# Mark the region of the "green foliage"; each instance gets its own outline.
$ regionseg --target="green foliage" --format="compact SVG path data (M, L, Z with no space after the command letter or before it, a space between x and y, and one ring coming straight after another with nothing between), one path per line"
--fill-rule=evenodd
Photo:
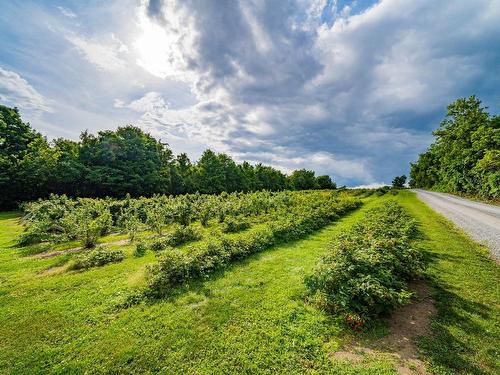
M192 203L189 197L183 196L178 197L171 206L171 213L172 221L184 226L189 225L192 219L193 213L193 208Z
M396 189L399 189L404 188L404 184L406 183L407 177L406 175L402 175L402 176L395 176L392 182L392 187Z
M277 243L301 238L306 235L326 225L340 216L359 206L361 201L350 198L338 199L330 194L320 193L297 195L297 201L292 214L283 218L283 211L278 211L270 223L252 231L245 232L215 240L211 240L202 243L198 246L191 246L189 251L185 252L172 249L165 251L157 264L149 268L148 287L148 294L155 297L160 297L176 286L193 279L207 276L216 270L223 267L230 262L267 249Z
M123 251L119 250L94 249L94 250L83 253L77 256L70 268L75 270L84 269L103 266L110 263L114 263L122 261L125 257Z
M500 198L500 117L489 115L475 96L469 98L459 99L449 105L446 117L442 122L439 128L434 132L435 140L426 152L420 155L418 161L411 165L410 179L410 186L420 188L435 189L453 193L462 193L481 196L488 198Z
M146 223L150 230L161 236L165 225L167 220L168 210L168 206L165 201L162 197L156 197L151 200L147 207L145 211L146 215Z
M330 189L336 189L336 183L332 181L331 177L327 175L321 175L316 178L316 182L319 189L325 189L323 190Z
M140 217L140 207L139 202L128 199L126 201L127 205L121 209L120 215L118 221L119 225L129 236L131 242L133 241L142 224Z
M323 258L312 275L306 278L305 282L314 301L328 310L344 314L348 322L356 327L407 302L412 295L407 286L407 282L419 276L424 268L420 252L413 247L410 242L417 232L416 222L398 204L392 201L369 211L364 219L349 231L336 239L330 254Z
M61 221L62 225L69 237L75 238L81 241L83 247L88 248L94 247L100 237L106 234L110 231L112 224L112 217L106 204L104 201L85 198L77 199L75 207L67 212L67 213Z
M36 177L41 177L45 179L43 175L30 177L27 181L23 181L20 175L25 170L21 165L23 160L38 146L43 146L45 139L38 133L32 129L29 123L22 122L19 112L17 108L10 108L0 105L0 208L13 208L20 200L33 197L30 193L39 186Z
M136 247L134 251L134 256L136 257L140 257L144 256L147 250L148 246L145 242L141 241L136 244Z
M375 190L375 195L380 197L381 196L385 195L387 193L391 190L389 186L383 186L376 189Z
M153 240L150 244L151 250L156 251L160 251L165 249L169 247L176 247L191 241L197 241L201 239L202 235L194 227L188 226L177 225L172 232L168 233L165 237L163 237Z
M225 233L233 233L241 231L250 228L250 224L248 221L243 218L239 217L233 217L229 216L231 217L226 217L223 223L222 228L222 232Z
M303 190L316 189L319 187L317 179L316 179L314 171L304 170L306 169L297 170L292 172L288 179L288 182L291 189L296 190Z
M22 207L25 214L22 220L25 227L24 231L18 239L18 245L24 246L45 241L57 242L74 239L67 229L63 220L71 209L73 209L75 203L63 195L61 196L51 195L50 199L24 204Z
M199 218L201 225L205 227L207 226L209 221L212 217L214 213L213 210L213 205L211 201L209 200L204 200L198 207L198 212Z

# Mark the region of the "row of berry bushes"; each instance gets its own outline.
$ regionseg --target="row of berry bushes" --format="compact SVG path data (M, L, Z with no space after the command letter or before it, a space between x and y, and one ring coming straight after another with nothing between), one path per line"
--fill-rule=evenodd
M202 237L201 233L196 229L191 226L186 226L176 225L172 232L168 233L166 236L155 239L149 243L149 248L154 251L160 251L165 249L168 247L175 247L179 246L188 242L200 240Z
M79 198L71 199L65 196L52 195L47 199L26 203L22 206L24 213L23 222L26 229L18 239L19 245L25 246L42 242L51 242L55 243L76 240L80 241L83 247L92 248L97 244L100 237L113 232L126 232L132 241L139 232L150 231L162 236L165 229L171 224L187 225L199 221L203 227L216 220L220 223L230 220L225 226L229 232L242 230L245 225L242 221L248 218L272 214L280 210L300 206L302 201L321 198L322 195L334 195L334 192L310 191L289 192L291 191L273 192L262 191L251 193L237 193L214 195L193 194L176 196L155 196L150 198L102 199Z
M206 277L215 271L234 261L267 249L278 243L301 238L335 220L340 216L360 206L362 202L353 198L346 198L338 199L330 195L322 198L305 200L301 206L292 212L277 212L273 219L267 224L252 231L245 232L208 241L192 247L187 252L174 249L169 249L163 252L157 264L150 266L148 280L148 295L154 297L160 297L168 293L172 288L194 279Z
M374 318L408 302L413 293L408 289L408 282L420 276L423 270L422 253L413 246L417 230L416 222L395 201L390 201L369 211L363 220L355 225L352 229L336 239L329 254L322 259L311 276L307 277L305 281L312 301L329 311L344 315L347 321L355 327L362 325Z
M86 269L94 267L99 267L111 263L121 262L125 257L125 253L121 250L112 250L100 249L98 248L78 255L71 265L69 269L75 270Z

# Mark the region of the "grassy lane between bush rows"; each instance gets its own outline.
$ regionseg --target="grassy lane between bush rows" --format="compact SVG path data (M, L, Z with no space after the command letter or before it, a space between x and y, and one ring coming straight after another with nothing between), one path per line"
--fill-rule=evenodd
M150 268L147 295L155 297L161 297L171 292L173 288L191 280L208 276L225 265L248 256L268 249L277 244L299 239L323 227L361 205L361 201L350 197L339 198L326 197L320 200L313 200L289 212L284 211L275 216L273 220L258 229L230 237L224 236L219 239L211 239L198 245L191 246L188 251L172 249L163 252L157 265Z
M438 312L432 321L433 336L421 339L419 345L432 371L438 374L500 374L500 267L491 259L487 248L474 242L463 232L442 216L417 199L415 193L404 191L397 196L398 200L412 215L419 223L420 230L423 234L421 245L425 250L429 259L427 274Z

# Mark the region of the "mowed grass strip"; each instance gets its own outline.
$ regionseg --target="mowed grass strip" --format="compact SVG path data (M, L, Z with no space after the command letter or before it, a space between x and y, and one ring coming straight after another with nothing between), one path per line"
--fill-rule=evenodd
M438 214L416 198L415 193L404 191L397 196L399 202L419 221L423 237L422 245L427 252L430 260L428 271L430 285L433 289L433 294L438 312L432 321L433 337L422 339L419 344L426 359L430 364L430 369L439 374L500 374L500 269L497 263L490 259L488 249L476 243L444 217Z
M11 277L0 300L0 371L19 373L144 373L153 372L176 373L300 373L312 371L360 374L392 373L393 364L389 359L377 358L358 365L333 361L329 355L338 345L344 325L305 303L303 277L312 271L320 255L324 253L332 237L352 226L377 199L370 198L365 206L303 240L286 244L252 256L205 281L193 285L173 298L120 310L112 309L121 296L144 281L144 266L154 260L152 254L136 259L129 255L123 262L84 272L73 272L40 277L22 265L23 273L30 272L29 279L25 274L20 285ZM6 249L3 260L10 262L12 267L24 262L50 262L16 257L13 249Z

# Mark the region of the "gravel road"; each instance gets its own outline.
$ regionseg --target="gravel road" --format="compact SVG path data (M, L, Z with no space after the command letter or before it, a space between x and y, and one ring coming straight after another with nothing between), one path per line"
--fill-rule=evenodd
M497 259L500 259L500 206L491 205L472 201L448 194L414 189L420 199L426 203L436 211L442 214L452 221L458 226L468 233L477 241L489 247L493 256Z

